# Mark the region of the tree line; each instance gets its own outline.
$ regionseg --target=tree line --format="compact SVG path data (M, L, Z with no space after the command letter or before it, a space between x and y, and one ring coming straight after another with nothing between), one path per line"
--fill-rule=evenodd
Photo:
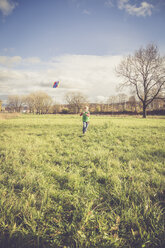
M66 104L62 104L54 103L51 97L46 93L39 91L33 93L26 96L13 95L8 97L7 106L6 104L5 110L8 112L20 112L24 113L43 114L58 114L56 113L68 114L72 113L75 114L79 113L84 107L85 105L89 105L91 113L107 113L111 114L120 113L137 114L143 112L143 106L142 104L135 95L129 96L125 94L120 94L109 97L106 101L102 102L93 103L89 103L87 97L80 92L70 92L65 95L65 99ZM155 99L148 107L148 111L159 110L165 110L165 99Z
M28 110L26 111L30 113L41 114L45 114L49 113L49 111L52 105L53 101L51 97L47 93L40 91L29 94L29 95L26 96L12 95L8 97L7 104L5 108L7 111L12 112L22 112Z

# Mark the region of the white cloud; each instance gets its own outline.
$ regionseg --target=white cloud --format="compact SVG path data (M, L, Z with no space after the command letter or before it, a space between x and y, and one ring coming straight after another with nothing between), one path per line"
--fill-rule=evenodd
M34 91L38 90L42 90L49 94L50 96L55 97L58 102L63 102L64 96L67 92L74 91L79 91L83 93L88 97L90 101L94 101L106 99L109 96L115 94L117 84L119 83L119 79L116 77L114 69L117 64L121 61L121 56L103 56L81 55L67 55L54 58L53 57L50 61L44 62L38 59L40 58L24 59L18 56L11 58L7 57L6 60L17 61L17 57L20 62L20 68L19 66L11 68L12 67L5 67L5 58L0 57L0 61L3 62L3 66L0 67L0 97L13 94L27 94ZM52 85L55 80L60 80L60 87L57 89L53 89ZM34 62L36 61L37 63L37 68ZM9 62L6 63L8 65Z
M8 67L16 67L21 65L25 66L29 65L30 66L39 64L40 66L42 62L41 62L40 58L36 57L29 57L24 59L19 56L12 56L14 57L6 56L0 56L0 65Z
M41 62L40 58L36 57L30 57L24 60L24 61L30 64L37 64L41 63Z
M17 5L17 3L15 3L9 0L0 0L0 10L3 14L4 15L6 16L10 14L14 9Z
M0 64L4 66L10 67L14 65L19 64L22 60L23 59L19 56L15 56L11 57L7 56L0 56Z
M106 103L108 99L109 98L104 96L98 95L96 98L96 102L101 103Z
M128 14L136 16L143 16L143 17L147 16L151 16L153 11L154 7L153 5L145 1L141 1L141 2L138 7L136 4L132 4L131 0L108 0L105 2L106 6L110 7L114 7L115 3L116 3L118 8L121 10L125 10Z
M22 71L10 69L8 69L4 68L6 69L1 69L0 72L0 80L5 82L9 82L9 85L11 81L12 83L13 84L11 84L13 88L15 88L15 84L17 85L17 83L19 80L23 80L34 77L35 76L31 74L33 73ZM15 83L14 85L13 82L14 80L15 82Z
M155 7L153 5L146 2L141 2L140 6L138 8L137 5L131 5L129 0L119 0L118 5L119 9L125 9L127 13L128 12L131 15L141 16L145 16L144 17L148 15L149 17L152 13L152 9Z

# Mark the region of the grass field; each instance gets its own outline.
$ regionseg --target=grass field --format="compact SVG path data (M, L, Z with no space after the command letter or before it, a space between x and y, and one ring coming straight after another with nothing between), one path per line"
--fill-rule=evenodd
M43 116L31 115L22 115L11 118L0 118L0 248L29 248L40 247L69 248L73 247L86 248L110 248L126 247L136 248L145 247L152 248L165 246L164 226L165 222L164 214L165 200L165 119L155 118L144 119L133 117L124 117L92 116L89 128L85 136L82 135L82 124L80 116L47 115Z

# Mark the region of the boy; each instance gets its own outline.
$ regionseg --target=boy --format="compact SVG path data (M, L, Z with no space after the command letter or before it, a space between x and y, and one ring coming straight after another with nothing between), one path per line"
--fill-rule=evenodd
M83 124L83 133L84 135L87 130L89 123L90 113L88 109L88 106L86 106L84 112L83 112L79 115L82 116Z

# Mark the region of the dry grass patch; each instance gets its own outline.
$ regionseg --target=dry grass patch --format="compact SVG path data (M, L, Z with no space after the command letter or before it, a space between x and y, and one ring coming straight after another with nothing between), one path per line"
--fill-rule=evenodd
M18 113L0 113L0 119L9 119L14 118L20 116L20 114Z

